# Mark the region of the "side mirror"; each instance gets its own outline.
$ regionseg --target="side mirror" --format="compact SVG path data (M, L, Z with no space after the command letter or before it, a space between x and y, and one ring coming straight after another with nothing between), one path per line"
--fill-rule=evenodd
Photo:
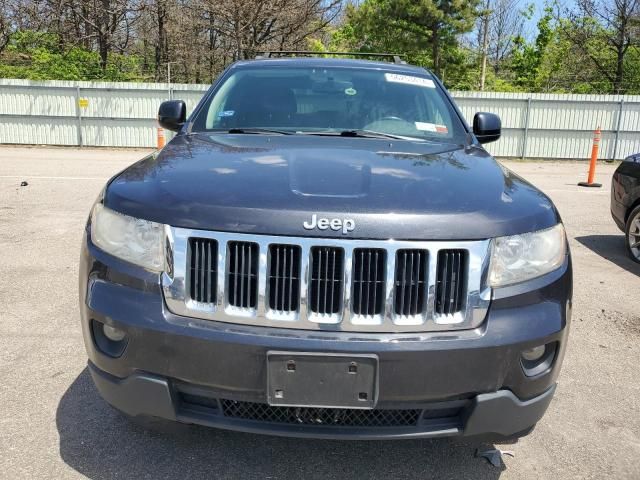
M481 144L493 142L499 139L501 135L501 121L498 115L485 112L479 112L475 114L473 122L473 133Z
M172 100L161 103L158 114L158 122L160 126L168 130L174 131L176 132L180 130L186 121L186 105L184 101L180 100Z

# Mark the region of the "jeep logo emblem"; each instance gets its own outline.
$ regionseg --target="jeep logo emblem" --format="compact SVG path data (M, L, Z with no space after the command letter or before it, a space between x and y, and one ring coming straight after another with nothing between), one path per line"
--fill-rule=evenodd
M319 229L320 230L326 230L329 228L334 231L341 231L344 236L355 229L355 221L352 219L343 219L335 218L331 219L325 218L318 218L317 214L313 214L310 222L304 222L303 227L307 230Z

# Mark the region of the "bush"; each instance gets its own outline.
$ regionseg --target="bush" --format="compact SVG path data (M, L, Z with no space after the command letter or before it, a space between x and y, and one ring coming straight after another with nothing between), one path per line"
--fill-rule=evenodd
M94 80L117 81L136 81L142 78L140 57L131 55L111 54L108 59L106 69L101 69L99 53L76 46L62 47L59 37L52 33L27 31L17 31L12 37L11 41L0 58L0 76L6 78L19 78L37 80Z

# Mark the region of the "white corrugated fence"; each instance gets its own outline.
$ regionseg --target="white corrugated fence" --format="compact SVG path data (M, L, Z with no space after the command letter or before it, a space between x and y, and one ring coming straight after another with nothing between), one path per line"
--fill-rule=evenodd
M128 147L155 147L157 141L156 120L157 108L162 101L172 98L185 100L191 112L209 85L51 81L37 81L0 79L0 144L36 144L82 146ZM477 111L488 111L498 114L502 118L503 134L501 140L486 147L497 157L587 159L590 154L594 130L599 126L602 130L602 140L600 146L600 159L619 159L640 151L640 96L505 93L489 92L454 92L453 95L469 123Z

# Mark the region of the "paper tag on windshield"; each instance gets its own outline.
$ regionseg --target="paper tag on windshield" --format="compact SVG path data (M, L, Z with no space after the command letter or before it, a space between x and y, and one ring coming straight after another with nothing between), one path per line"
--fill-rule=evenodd
M435 124L423 122L417 122L416 120L415 125L416 129L421 131L425 131L436 132Z
M441 134L448 134L448 128L444 125L435 124L431 123L423 122L415 122L415 126L417 130L433 132Z
M426 78L412 76L392 73L385 73L385 78L387 82L402 83L412 85L425 87L430 88L436 88L433 80Z

